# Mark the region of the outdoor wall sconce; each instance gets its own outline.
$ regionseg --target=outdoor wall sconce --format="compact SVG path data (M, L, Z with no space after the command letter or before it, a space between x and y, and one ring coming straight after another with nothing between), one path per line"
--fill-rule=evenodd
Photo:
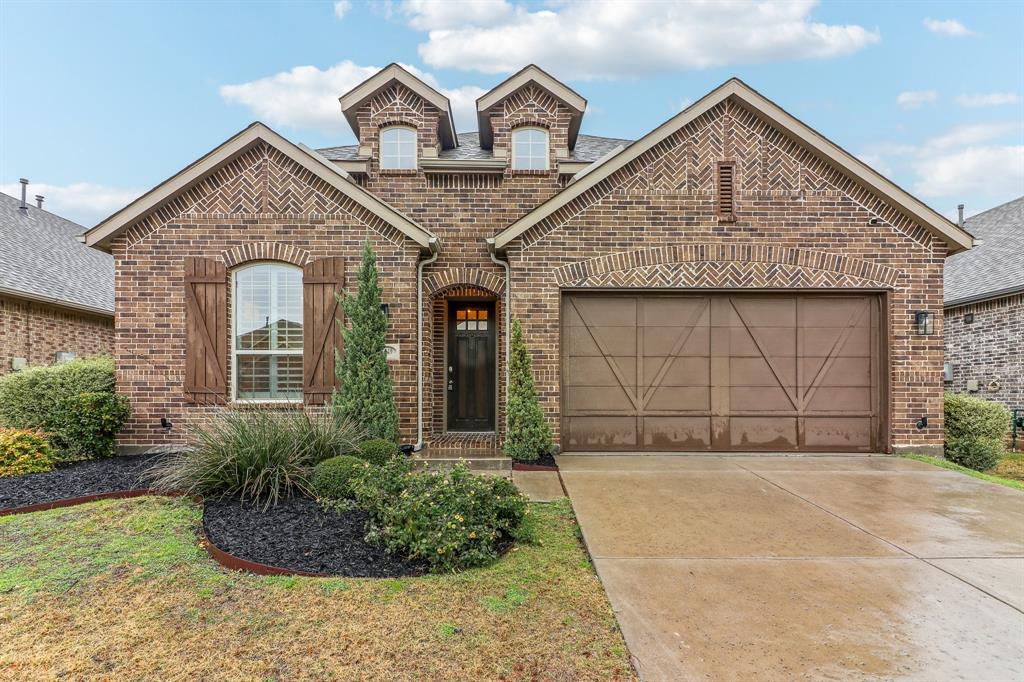
M169 430L173 427L173 423L166 417L161 417L160 422L161 428Z
M380 303L380 310L384 315L386 319L389 319L390 305L387 303Z
M916 427L918 430L922 430L928 426L928 420L927 416L922 416L916 423Z
M968 313L964 315L963 319L963 323L968 324L970 324L974 322L974 313Z
M914 316L917 334L922 335L932 335L934 331L934 321L929 311L915 311Z

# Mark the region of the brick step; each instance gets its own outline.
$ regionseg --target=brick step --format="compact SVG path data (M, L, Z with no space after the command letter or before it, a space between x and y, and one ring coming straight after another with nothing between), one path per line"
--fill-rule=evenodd
M457 456L455 452L447 453L439 453L435 451L431 456L424 457L416 456L417 467L429 471L449 471L460 463L464 463L472 472L511 472L512 462L510 458L501 456Z

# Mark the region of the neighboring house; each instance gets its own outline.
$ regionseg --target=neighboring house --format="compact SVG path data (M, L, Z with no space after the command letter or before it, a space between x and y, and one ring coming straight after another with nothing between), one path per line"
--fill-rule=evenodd
M184 428L233 402L324 403L333 389L338 290L353 285L364 240L376 249L389 314L392 369L403 440L442 449L495 446L503 438L508 314L522 318L543 409L563 450L863 451L942 450L942 338L937 328L945 257L970 247L971 236L738 80L730 80L636 142L582 135L586 99L535 66L526 67L477 100L479 131L458 135L447 97L393 64L339 99L359 144L315 151L289 141L257 122L88 232L87 243L113 252L118 270L117 360L119 389L132 400L133 416L120 441L127 450L183 442ZM250 346L273 319L302 325L303 332Z
M114 353L114 261L109 255L87 247L78 240L86 228L42 209L42 197L33 205L0 192L0 302L0 376L27 365L50 364L60 359ZM23 193L28 184L23 180Z
M946 388L951 391L971 393L980 397L1001 402L1011 409L1024 410L1024 196L967 219L964 226L979 242L973 250L953 256L947 261L944 302L945 358L947 365Z

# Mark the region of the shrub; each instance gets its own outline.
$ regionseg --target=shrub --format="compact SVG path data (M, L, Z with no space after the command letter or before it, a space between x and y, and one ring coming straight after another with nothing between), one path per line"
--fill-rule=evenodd
M975 470L984 471L994 466L1005 453L1005 439L1010 425L1010 413L1004 406L998 403L962 394L947 393L944 402L945 444L945 455L949 460Z
M85 393L114 393L115 378L113 359L103 357L71 361L51 366L36 366L0 378L0 427L32 429L48 433L60 459L78 459L109 454L101 437L97 442L90 437L86 445L78 439L83 430L77 429L73 435L64 433L64 429L73 424L77 416L68 400ZM99 451L92 450L91 444L100 444Z
M317 499L334 500L351 498L354 494L353 485L358 477L370 466L366 461L350 455L342 455L319 462L314 468L312 479L312 489Z
M411 560L424 561L433 572L447 572L480 566L493 561L504 544L515 539L527 540L523 534L527 502L511 482L502 478L473 475L461 464L449 473L410 473L408 463L396 459L375 470L371 467L355 487L357 502L372 515L367 540L381 545L389 552L400 554Z
M55 459L50 443L45 435L39 432L23 429L0 428L0 477L13 476L50 471L54 467Z
M115 451L115 436L121 429L129 414L129 405L126 397L108 392L90 392L68 397L62 404L58 432L70 451L88 457L111 457Z
M373 439L361 443L353 454L357 457L370 463L378 466L382 465L399 454L399 450L394 442L382 439Z
M334 419L329 415L313 416L303 412L275 412L258 410L222 412L208 424L193 428L188 449L165 458L149 471L149 477L157 489L174 490L213 496L234 496L270 507L280 499L298 493L313 495L312 477L313 467L319 462L352 449L360 434L350 423Z
M507 409L508 431L503 450L512 458L521 461L532 461L553 449L551 430L540 407L534 381L531 356L525 344L520 320L514 319L512 326L512 338L510 346L509 384Z
M388 320L381 308L381 291L374 252L368 241L364 246L362 264L357 277L359 290L355 296L346 293L339 300L351 327L341 326L345 352L337 355L336 372L341 385L334 396L333 406L336 413L363 426L369 438L378 438L398 442L398 417L385 349Z

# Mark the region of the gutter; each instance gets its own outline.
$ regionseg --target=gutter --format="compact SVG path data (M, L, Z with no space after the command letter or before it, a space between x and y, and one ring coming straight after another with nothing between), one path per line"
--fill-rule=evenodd
M425 266L433 263L438 259L440 252L439 240L435 237L431 237L428 241L430 255L417 263L417 441L413 449L414 453L423 449L423 330L423 271Z
M509 389L510 369L511 311L511 277L510 264L507 259L499 259L494 238L486 238L488 254L491 261L503 267L505 274L505 289L503 310L504 314L505 348L505 364L504 369L506 397ZM506 437L508 432L508 411L506 398L506 408L504 412Z

